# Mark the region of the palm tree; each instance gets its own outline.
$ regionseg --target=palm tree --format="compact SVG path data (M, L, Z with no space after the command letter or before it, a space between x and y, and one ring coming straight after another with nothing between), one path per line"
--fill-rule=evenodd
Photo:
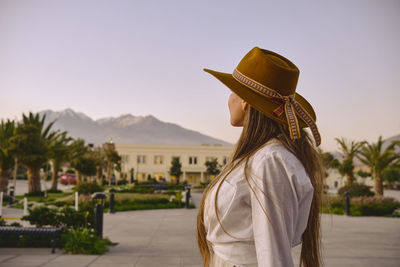
M81 164L82 160L81 159L89 150L88 146L85 145L85 141L82 139L75 139L70 145L70 161L71 165L77 172L77 177L79 182L81 182L81 172L79 171L81 168Z
M383 196L383 175L385 170L395 164L399 163L400 155L394 150L395 144L394 142L383 150L383 143L382 136L380 136L377 143L367 143L365 147L364 146L359 155L359 159L363 163L370 168L371 178L375 180L375 185L374 189L376 195Z
M96 147L93 152L94 154L94 159L96 166L96 180L98 184L102 184L102 181L103 169L106 163L106 157L104 149L101 147Z
M112 146L106 145L104 149L106 158L107 166L107 180L110 186L111 184L111 174L114 168L114 164L119 165L121 161L121 157L116 150L114 146Z
M53 126L54 122L49 123L45 128L45 115L40 118L39 114L34 114L30 112L27 117L24 113L22 122L16 128L15 135L12 139L12 142L15 146L17 151L19 151L19 156L18 158L22 165L27 168L28 174L28 191L30 192L41 191L40 176L40 170L41 166L48 162L49 154L49 146L53 139L57 134L57 132L51 131L51 127Z
M55 137L52 141L50 145L50 151L49 158L51 159L52 163L52 179L51 190L57 190L58 182L58 171L63 163L64 163L68 160L70 156L68 143L72 140L70 137L67 137L67 132L64 131L56 136Z
M2 120L0 126L0 192L7 194L9 175L10 171L14 164L13 151L13 147L11 141L10 141L14 134L15 130L15 125L14 121L9 120L5 121Z
M339 139L335 137L335 139L339 145L342 154L344 159L342 163L342 166L339 166L339 169L340 173L346 175L347 179L347 185L349 186L353 184L354 178L354 166L353 159L358 155L365 144L365 142L359 142L353 141L349 142L344 138L343 137Z

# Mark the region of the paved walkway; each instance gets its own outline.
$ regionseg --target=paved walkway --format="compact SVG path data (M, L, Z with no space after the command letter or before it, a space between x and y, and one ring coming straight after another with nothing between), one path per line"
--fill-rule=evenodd
M197 210L174 209L172 210L157 210L122 212L111 215L106 213L104 235L108 237L114 242L119 242L117 246L111 248L107 254L101 256L89 255L64 255L58 249L56 254L50 254L50 249L0 249L0 266L41 266L72 267L88 266L92 267L113 266L181 266L203 266L197 247L195 233ZM366 217L350 217L334 215L322 215L322 229L325 266L331 267L354 266L388 266L400 266L400 219L396 218ZM301 245L293 249L293 259L298 263ZM199 202L201 195L195 193L194 198L195 203ZM10 210L4 209L5 217Z

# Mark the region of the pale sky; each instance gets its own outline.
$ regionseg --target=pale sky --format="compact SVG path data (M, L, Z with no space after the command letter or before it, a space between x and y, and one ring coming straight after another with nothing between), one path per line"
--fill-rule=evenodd
M86 114L94 119L130 113L137 116L151 114L163 121L175 123L187 128L234 143L239 136L241 129L230 126L227 102L230 90L201 69L205 67L224 72L231 73L244 55L255 46L275 51L287 57L299 67L300 75L297 91L313 105L317 115L317 123L322 136L322 149L331 151L338 149L334 137L345 137L352 140L376 141L381 134L385 138L400 134L400 33L400 1L377 0L315 1L191 1L187 0L179 1L120 1L40 1L0 0L0 118L20 118L22 113L31 111L72 109Z

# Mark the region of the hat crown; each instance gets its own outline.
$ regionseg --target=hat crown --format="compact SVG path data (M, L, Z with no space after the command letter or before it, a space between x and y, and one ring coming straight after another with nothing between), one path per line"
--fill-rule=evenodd
M271 51L255 47L248 52L237 66L237 70L246 76L276 91L280 94L286 96L291 95L295 93L299 74L299 70L296 65L286 58L278 54Z

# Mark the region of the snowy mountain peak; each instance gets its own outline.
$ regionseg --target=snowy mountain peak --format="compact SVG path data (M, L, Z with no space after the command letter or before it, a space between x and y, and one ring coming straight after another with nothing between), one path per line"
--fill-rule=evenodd
M119 117L115 119L115 123L119 126L122 127L126 127L139 123L143 120L143 117L141 116L134 116L130 114L124 114L126 115L119 116Z
M191 145L207 143L212 144L232 145L230 143L201 134L201 133L186 129L176 124L163 122L151 115L141 116L135 116L131 114L126 114L116 117L108 117L94 120L83 113L77 112L69 108L61 111L44 110L38 113L42 114L46 114L45 124L55 121L53 128L68 132L69 135L74 138L84 138L88 143L101 144L109 140L111 136L115 143L136 144L180 144Z

